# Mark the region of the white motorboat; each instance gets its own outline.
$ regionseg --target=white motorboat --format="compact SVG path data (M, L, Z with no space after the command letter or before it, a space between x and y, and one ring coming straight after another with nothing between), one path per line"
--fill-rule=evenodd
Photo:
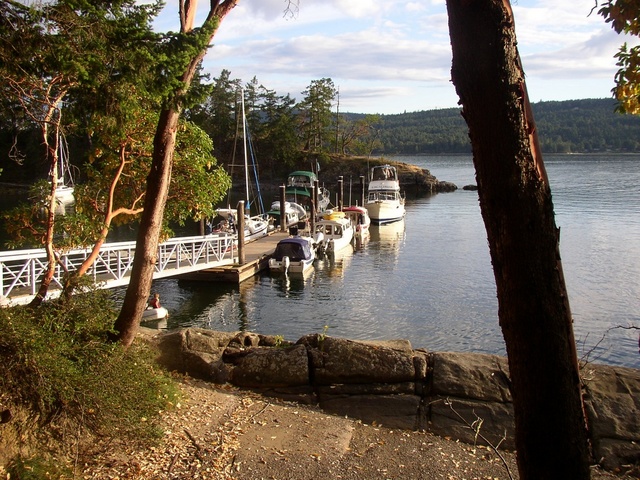
M312 268L315 257L315 250L314 241L311 237L301 236L292 236L279 241L274 252L269 260L269 267L271 272L303 274L308 270Z
M321 215L315 226L315 233L318 252L323 253L335 253L351 244L354 237L354 227L350 219L344 212L328 210Z
M270 223L267 215L258 215L250 217L248 214L245 214L244 221L244 242L247 243L262 237L268 234ZM237 233L237 223L236 218L237 214L237 210L229 208L216 209L216 214L223 218L223 222L218 224L218 227L212 231L218 233L225 231L232 234Z
M343 207L343 211L348 218L350 218L352 223L355 227L354 238L355 236L357 242L362 242L370 237L370 231L371 219L366 208L355 205Z
M405 214L405 198L401 195L399 181L396 168L390 165L379 165L372 168L370 172L367 202L365 206L373 223L378 224L384 224L398 221L404 218Z
M312 199L312 188L315 184L317 180L317 176L315 172L302 170L292 172L288 175L285 190L285 195L287 201L301 205L307 211L311 211ZM330 193L326 188L319 186L317 194L317 206L316 211L322 212L326 210L330 202Z
M297 225L299 221L303 221L308 217L306 210L299 204L292 202L285 202L285 219L287 227ZM272 203L271 208L267 214L275 219L275 225L279 227L281 223L280 201L276 201Z

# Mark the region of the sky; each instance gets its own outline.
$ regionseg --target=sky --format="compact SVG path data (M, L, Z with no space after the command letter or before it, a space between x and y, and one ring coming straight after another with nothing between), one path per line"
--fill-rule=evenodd
M225 69L231 71L231 78L248 83L255 76L259 83L281 95L289 94L298 101L302 100L304 91L314 79L330 78L339 92L339 111L344 112L379 114L390 114L456 107L459 100L450 79L452 57L445 0L300 0L296 15L286 15L287 0L240 0L238 4L223 20L203 64L205 72L216 78ZM516 0L512 2L515 19L518 47L523 64L530 99L534 102L594 98L611 98L616 68L614 55L625 41L634 44L639 43L616 34L594 8L596 0ZM167 0L166 7L154 23L157 31L179 30L177 0ZM200 25L207 12L208 0L201 0L196 25Z

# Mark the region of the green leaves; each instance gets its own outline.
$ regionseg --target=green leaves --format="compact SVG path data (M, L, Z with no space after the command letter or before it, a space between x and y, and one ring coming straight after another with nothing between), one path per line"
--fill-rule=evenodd
M187 219L213 217L215 214L215 207L226 194L231 185L230 178L222 167L217 165L217 161L213 156L213 144L210 137L200 128L190 122L183 121L180 125L174 157L174 166L172 172L172 178L169 196L165 209L165 217L183 225Z
M612 90L618 102L617 110L623 113L628 113L636 115L640 114L640 47L629 48L626 43L621 46L619 51L615 56L619 69L614 78L616 85ZM636 37L640 36L640 0L609 0L602 4L599 12L618 34L623 33Z
M125 437L132 441L152 438L160 434L153 419L157 418L157 412L168 407L169 401L175 400L177 390L170 381L154 364L153 355L142 345L135 346L124 352L120 345L111 343L106 340L115 315L114 308L107 291L95 291L76 295L71 302L49 301L37 310L25 307L0 308L0 328L3 334L0 340L0 389L14 402L25 408L32 414L30 422L39 421L41 425L61 417L78 429L87 429L94 434ZM150 422L139 422L144 416Z
M330 128L332 120L332 104L338 92L330 78L323 78L319 80L313 80L303 93L305 96L302 102L298 106L301 131L304 143L304 150L314 153L327 152L327 147L330 143L332 132Z

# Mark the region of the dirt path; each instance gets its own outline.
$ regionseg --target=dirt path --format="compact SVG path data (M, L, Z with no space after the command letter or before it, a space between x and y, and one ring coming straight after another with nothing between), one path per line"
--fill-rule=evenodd
M181 385L186 397L178 409L163 413L164 437L160 445L146 450L124 445L97 443L83 458L80 479L251 479L306 480L314 478L339 479L492 479L518 478L515 455L503 452L504 463L492 450L446 439L422 432L389 429L378 425L367 425L355 420L327 414L316 408L277 400L233 388L226 388L187 378ZM599 480L621 478L594 470L592 478Z

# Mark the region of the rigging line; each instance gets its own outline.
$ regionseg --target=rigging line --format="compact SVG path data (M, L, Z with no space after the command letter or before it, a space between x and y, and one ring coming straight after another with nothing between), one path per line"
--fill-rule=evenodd
M255 156L251 139L251 135L249 130L247 127L247 141L249 148L249 152L251 157L254 174L255 182L256 180L257 197L259 204L259 213L261 214L265 212L261 193L260 189L260 185L255 157Z
M69 147L65 135L59 132L58 137L58 152L59 156L58 161L58 182L65 186L74 186L74 178L70 163Z
M236 166L236 154L237 146L239 138L240 120L239 116L237 114L237 102L235 105L235 116L236 120L235 125L235 134L232 151L231 162L228 166L229 168L229 174L232 181L230 186L227 192L227 205L230 206L232 197L233 186L234 170Z

